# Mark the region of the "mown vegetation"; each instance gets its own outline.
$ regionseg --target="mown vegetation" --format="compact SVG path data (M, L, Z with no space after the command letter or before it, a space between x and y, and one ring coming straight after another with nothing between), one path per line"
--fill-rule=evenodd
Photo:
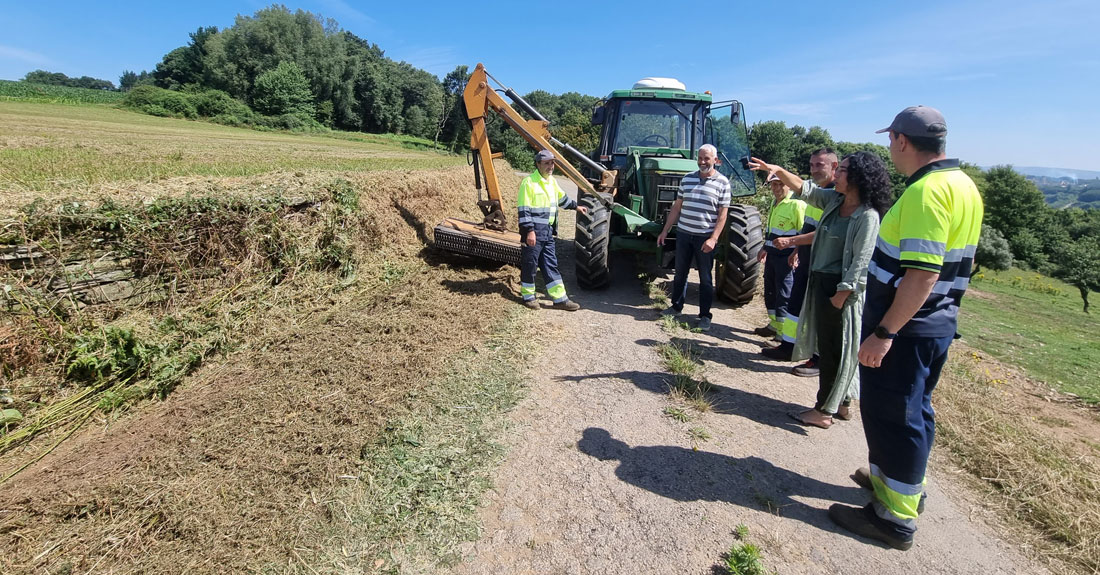
M1017 389L1007 389L1003 366L974 351L957 348L936 391L937 443L951 453L951 462L970 473L970 483L984 496L984 505L1024 528L1011 531L1010 537L1024 541L1057 572L1094 573L1100 568L1100 468L1097 452L1100 448L1092 439L1068 429L1069 440L1054 432L1034 404L1043 400ZM1085 411L1080 414L1088 428L1095 429L1096 415ZM1066 420L1054 426L1072 425Z
M149 197L194 191L174 178L211 178L202 185L210 192L218 192L220 178L250 177L280 171L289 179L301 171L386 170L426 169L464 165L464 158L446 153L421 153L413 150L430 147L430 142L414 138L336 133L310 137L274 132L256 132L211 124L162 119L107 107L67 107L36 103L0 102L0 121L7 146L0 148L0 180L5 200L2 211L12 211L38 197L79 196L91 192L134 197Z
M122 567L153 572L172 564L191 571L295 570L331 572L395 567L397 557L447 562L457 543L476 534L474 508L500 446L493 443L500 414L519 395L518 365L532 349L513 345L523 326L505 313L509 299L484 297L479 282L508 283L511 269L470 269L440 264L422 249L431 225L447 214L474 218L468 169L460 156L420 150L432 142L404 136L332 133L309 135L263 132L149 116L101 106L72 107L28 102L1 102L0 131L4 134L0 262L0 386L5 403L0 441L0 487L8 504L0 518L0 571L81 571ZM48 454L61 474L46 478L35 460ZM67 473L87 466L94 460L96 474ZM511 170L501 169L506 185L517 185ZM417 504L415 518L401 505Z

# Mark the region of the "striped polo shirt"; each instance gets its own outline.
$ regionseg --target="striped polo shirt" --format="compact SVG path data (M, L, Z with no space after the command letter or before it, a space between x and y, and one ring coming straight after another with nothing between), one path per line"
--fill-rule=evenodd
M696 235L709 235L715 230L719 208L729 206L732 199L730 183L727 178L715 170L711 177L701 179L698 171L687 174L682 178L677 198L683 200L677 227L678 231Z
M898 333L904 336L927 337L944 337L956 334L958 308L969 282L984 212L983 202L973 181L960 169L958 159L936 161L923 167L908 179L906 190L882 219L879 234L868 272L868 285L863 319L864 329L872 329L879 324L894 300L899 283L907 269L918 269L938 273L939 277L926 301L913 317Z

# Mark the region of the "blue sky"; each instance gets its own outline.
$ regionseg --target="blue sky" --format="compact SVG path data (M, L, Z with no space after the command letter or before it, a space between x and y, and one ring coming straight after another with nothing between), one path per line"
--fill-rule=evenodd
M948 154L981 165L1005 164L1100 170L1100 4L1094 0L874 2L773 2L759 7L745 2L713 3L713 8L678 2L593 3L568 1L499 3L417 2L358 2L347 0L285 2L291 10L302 9L336 20L344 28L382 47L390 58L404 60L441 77L457 66L484 62L492 74L521 93L537 89L602 95L647 76L674 76L696 91L710 90L718 99L737 98L745 103L749 122L772 120L826 128L837 140L887 142L873 131L888 124L897 110L919 103L940 108L949 122ZM122 70L152 70L165 53L188 42L188 34L200 26L231 27L237 14L250 15L271 3L258 1L114 2L0 0L0 79L19 80L26 72L39 68L75 76L87 75L117 82Z

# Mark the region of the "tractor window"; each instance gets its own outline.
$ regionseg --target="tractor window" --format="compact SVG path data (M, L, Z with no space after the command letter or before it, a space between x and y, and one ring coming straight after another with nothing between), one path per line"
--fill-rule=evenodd
M755 194L755 180L752 172L743 166L742 159L749 159L750 153L743 109L738 101L731 104L716 106L708 112L705 129L706 133L705 142L713 145L718 149L719 171L730 180L732 192L735 197ZM735 108L738 113L731 121L731 113Z
M659 100L626 100L621 102L619 109L619 124L612 153L626 153L630 146L688 149L692 149L692 121L696 103Z

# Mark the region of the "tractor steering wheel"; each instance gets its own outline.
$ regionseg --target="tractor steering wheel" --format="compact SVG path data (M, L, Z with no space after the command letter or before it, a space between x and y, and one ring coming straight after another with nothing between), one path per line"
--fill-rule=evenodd
M649 146L648 142L652 141L653 146L649 147L669 147L670 143L668 139L664 136L659 134L652 134L647 136L637 143L638 146Z

